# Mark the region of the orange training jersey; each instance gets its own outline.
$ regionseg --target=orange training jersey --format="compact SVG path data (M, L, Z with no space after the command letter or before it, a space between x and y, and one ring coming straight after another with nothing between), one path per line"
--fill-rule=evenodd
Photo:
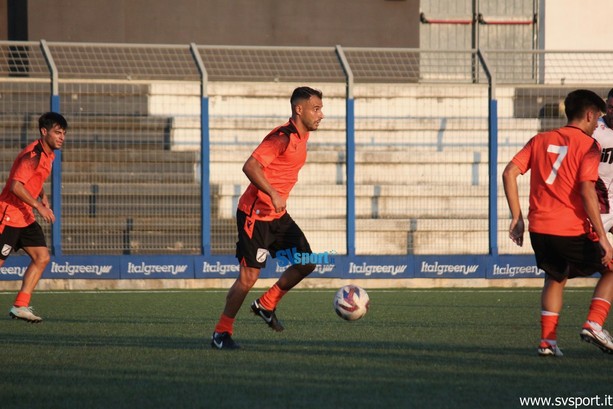
M590 225L580 192L580 182L598 180L598 168L600 161L600 147L594 139L576 127L566 126L559 129L538 134L532 138L515 156L512 161L519 167L522 174L531 168L530 184L529 231L560 236L576 236L590 232Z
M35 221L34 213L32 208L21 200L10 190L14 180L23 183L28 192L35 198L39 197L45 181L51 173L52 165L55 156L53 152L49 154L45 153L42 144L41 140L37 140L22 150L13 163L8 179L4 188L0 194L0 224L5 224L14 227L23 227L27 226Z
M300 136L294 124L291 120L285 124L276 128L269 133L251 155L261 164L266 178L275 190L287 201L291 190L297 181L299 172L306 160L309 133ZM238 209L258 220L272 220L280 217L286 212L276 213L270 197L265 193L261 191L254 185L250 184L239 200Z

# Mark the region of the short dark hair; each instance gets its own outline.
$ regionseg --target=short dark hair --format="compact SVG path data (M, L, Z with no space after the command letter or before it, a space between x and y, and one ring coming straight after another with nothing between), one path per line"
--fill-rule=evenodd
M323 96L322 91L305 86L302 87L299 87L294 90L290 99L291 107L295 106L299 101L304 100L308 100L312 96L316 96L321 99Z
M61 129L65 130L69 127L66 120L61 114L54 112L47 112L39 117L39 129L46 128L44 129L51 130L57 124Z
M612 98L613 98L613 88L609 90L607 97L607 99Z
M565 113L569 121L580 119L588 109L593 108L600 110L600 112L606 112L606 105L603 99L599 95L592 91L584 89L581 89L570 92L564 100L565 108Z

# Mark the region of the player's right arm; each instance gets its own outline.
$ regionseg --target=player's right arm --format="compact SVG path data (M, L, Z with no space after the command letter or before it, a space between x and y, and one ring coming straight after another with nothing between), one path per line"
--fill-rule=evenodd
M14 180L11 185L11 191L15 196L34 209L41 215L46 222L51 223L55 222L55 217L53 211L35 198L33 197L25 187L23 183L17 180Z
M511 218L512 218L509 229L509 236L513 242L520 246L523 246L523 238L525 227L522 214L519 196L517 179L521 172L520 168L512 161L507 164L502 176L505 194L511 214Z
M267 194L271 199L272 203L275 208L275 212L279 213L286 209L286 202L272 186L265 176L263 165L256 159L252 156L250 156L243 166L243 171L253 185L257 187L261 191Z
M242 170L254 186L269 196L276 212L279 213L286 209L286 201L271 184L264 172L264 168L285 151L289 143L289 136L281 133L267 136L264 140L247 160L244 165Z

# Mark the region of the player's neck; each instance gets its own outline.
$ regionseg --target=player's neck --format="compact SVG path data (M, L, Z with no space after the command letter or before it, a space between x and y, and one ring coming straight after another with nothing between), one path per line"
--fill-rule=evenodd
M40 141L41 145L43 148L44 152L48 155L52 153L53 151L53 150L44 139L45 138L41 138Z
M580 130L584 133L588 135L592 135L588 132L588 127L587 127L585 122L581 121L571 121L565 126L576 128Z
M309 133L309 131L306 127L302 122L297 119L299 118L292 117L291 119L298 132L299 136L301 137Z

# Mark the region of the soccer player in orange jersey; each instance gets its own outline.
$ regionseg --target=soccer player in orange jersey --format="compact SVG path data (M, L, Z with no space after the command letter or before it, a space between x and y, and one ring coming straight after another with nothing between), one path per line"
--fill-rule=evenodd
M607 331L602 328L608 315L613 297L613 272L607 267L611 261L613 250L602 224L598 199L595 186L598 179L598 168L601 154L599 145L591 136L605 107L603 99L590 90L577 90L569 93L565 99L565 111L568 121L567 125L561 128L536 135L514 156L503 172L503 183L512 218L510 225L510 238L518 245L523 245L524 223L519 199L517 177L531 169L528 223L530 237L538 268L545 270L546 275L541 297L541 339L538 349L538 355L559 357L563 355L557 343L557 327L562 304L564 286L569 278L601 274L593 294L586 321L579 333L582 339L595 345L605 352L613 353L613 340Z
M308 139L311 132L317 130L324 116L321 91L308 87L299 87L294 90L290 99L292 114L288 122L276 128L269 133L244 164L243 171L251 182L239 200L237 214L238 239L236 253L240 266L239 277L228 291L225 307L212 335L211 346L217 349L236 349L240 347L232 338L235 318L248 293L258 279L261 270L266 264L267 256L281 250L303 253L313 253L303 232L286 211L286 202L293 187L298 179L298 173L306 161ZM314 270L314 264L291 264L269 290L251 304L251 310L276 332L284 329L275 314L277 304L286 293Z
M43 188L44 183L51 173L52 165L55 156L54 151L62 147L68 125L64 117L58 113L48 112L39 117L40 139L28 145L19 154L13 164L6 184L0 195L0 267L11 253L21 248L32 258L23 276L21 288L9 313L11 317L31 322L39 322L43 319L35 314L29 304L33 292L50 260L50 256L42 229L34 217L34 208L47 223L55 222L55 217Z

